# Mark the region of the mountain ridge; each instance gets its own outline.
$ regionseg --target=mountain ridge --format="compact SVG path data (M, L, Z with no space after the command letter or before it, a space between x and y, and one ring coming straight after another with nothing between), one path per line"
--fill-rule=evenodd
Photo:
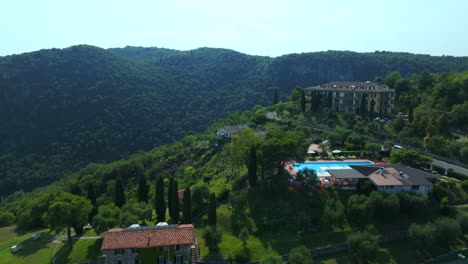
M232 112L250 109L255 105L266 105L272 103L275 90L283 100L298 85L307 86L335 80L373 80L378 77L383 77L394 71L400 71L402 76L428 71L459 71L468 69L468 57L437 57L404 53L363 53L336 51L285 55L278 57L253 56L231 50L206 48L184 51L156 48L144 48L132 47L113 49L105 49L88 45L80 45L62 49L50 49L16 55L0 57L0 123L9 125L0 131L0 158L3 164L0 173L0 196L22 189L29 190L34 187L46 184L88 163L115 160L139 150L148 150L156 146L170 143L188 134L204 131L208 126Z

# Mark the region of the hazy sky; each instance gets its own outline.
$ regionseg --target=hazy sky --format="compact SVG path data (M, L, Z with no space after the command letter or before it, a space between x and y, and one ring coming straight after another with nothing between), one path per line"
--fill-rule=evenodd
M324 1L290 0L285 1L265 0L150 0L146 1L138 0L81 0L77 1L57 0L4 0L0 5L2 12L0 19L0 55L14 54L46 48L61 48L79 44L88 44L106 48L113 47L133 46L160 47L184 50L202 47L215 47L232 49L249 54L275 56L291 53L331 50L373 51L377 50L396 51L440 55L468 56L468 0L376 0L360 1L328 0Z

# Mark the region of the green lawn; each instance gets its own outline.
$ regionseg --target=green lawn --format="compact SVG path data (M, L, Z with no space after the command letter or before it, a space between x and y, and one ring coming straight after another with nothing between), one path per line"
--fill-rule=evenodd
M52 237L56 234L46 229L37 230L29 232L21 233L16 232L14 226L0 228L0 264L22 263L26 264L33 263L51 263L53 252L56 250L57 263L78 263L96 259L102 255L100 248L102 243L102 239L96 240L75 240L73 250L69 250L66 242L61 242L57 244L51 242ZM22 245L22 247L16 254L11 252L12 245ZM94 231L87 231L84 236L95 236ZM34 241L31 237L32 234L38 234L42 235Z
M51 233L47 230L43 229L32 232L20 233L15 232L14 226L9 226L11 227L0 228L0 264L21 263L50 263L55 244L50 242L53 233ZM11 246L19 244L23 245L22 249L15 253L11 253ZM31 235L36 233L42 236L36 240L31 239Z
M74 241L73 247L70 252L67 242L61 243L63 244L59 250L57 251L56 256L57 263L79 263L87 261L94 260L100 257L102 253L100 249L102 244L102 239L82 239Z

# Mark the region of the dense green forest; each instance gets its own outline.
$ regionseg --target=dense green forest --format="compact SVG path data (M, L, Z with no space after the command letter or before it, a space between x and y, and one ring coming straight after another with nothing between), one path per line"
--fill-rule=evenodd
M228 259L236 263L244 263L272 255L292 253L295 248L302 245L308 249L346 242L352 249L348 257L352 259L374 259L383 254L385 259L408 260L408 256L385 251L385 245L375 243L376 236L391 236L395 233L410 231L409 238L399 242L411 258L411 262L417 262L467 245L468 217L448 205L468 199L468 182L442 181L436 184L434 194L428 197L403 193L399 195L375 192L369 181L359 185L357 191L345 192L332 187L313 188L313 173L297 177L299 188L288 188L289 175L283 170L282 161L291 160L301 161L310 157L305 153L309 144L307 139L330 140L330 146L321 146L329 151L337 146L345 153L362 153L373 159L389 158L392 162L428 168L429 159L411 151L389 152L396 139L393 130L397 123L376 122L354 113L339 114L303 112L291 95L288 100L268 107L256 106L249 110L233 113L221 121L212 125L203 134L189 135L174 143L158 147L146 152L139 152L119 161L103 164L93 163L46 187L39 188L30 193L18 192L0 202L0 225L16 224L19 230L41 227L48 227L58 230L73 228L77 233L83 232L80 227L89 222L93 225L96 232L101 233L112 227L137 223L151 225L159 221L178 222L194 222L203 258ZM216 131L221 125L244 123L250 127L231 140L217 136ZM56 207L62 203L69 204L77 216L68 222L55 221L60 213ZM282 120L271 120L265 117L269 111L276 111ZM185 195L182 204L174 191L183 189ZM446 136L446 140L453 140L453 136ZM362 242L368 245L362 250ZM382 151L381 144L388 149ZM405 126L413 126L408 122Z
M468 165L468 143L465 135L468 133L468 123L466 119L468 115L468 71L458 73L425 73L406 78L402 78L399 73L393 73L380 80L396 90L396 112L407 113L407 118L400 116L392 122L391 132L396 140L409 145L422 148L430 152L461 161Z
M139 150L148 150L156 146L173 142L188 134L204 131L208 126L233 111L249 109L257 104L266 105L271 103L275 91L283 101L296 85L308 86L334 80L369 80L386 76L391 72L398 71L402 77L410 77L413 73L448 71L459 71L468 69L468 59L463 57L442 57L386 52L362 53L333 51L286 55L275 58L245 55L231 50L204 48L188 51L153 48L128 47L108 50L90 46L74 46L69 48L45 50L0 58L0 122L4 125L0 131L0 196L5 196L17 190L30 190L38 186L45 185L92 162L116 160Z

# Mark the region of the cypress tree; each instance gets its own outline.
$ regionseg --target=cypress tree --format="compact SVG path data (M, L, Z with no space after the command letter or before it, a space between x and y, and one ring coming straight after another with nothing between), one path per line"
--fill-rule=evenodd
M250 151L250 153L248 161L248 177L249 183L251 187L255 187L257 183L257 155L255 146L251 146Z
M326 106L329 110L330 112L332 111L333 97L332 92L328 92L327 97L327 102Z
M165 203L164 190L164 184L163 179L162 177L158 177L156 181L155 196L155 205L157 220L157 222L165 222L166 207Z
M179 219L179 214L180 210L179 206L178 189L178 184L176 180L173 181L173 182L171 198L172 202L172 213L171 217L174 222L177 223L178 223Z
M87 188L87 199L89 199L91 203L92 207L92 209L88 215L88 222L91 223L92 223L93 218L97 213L98 212L97 205L96 195L93 183L88 183Z
M375 99L371 99L370 104L369 116L372 121L374 117L375 105L376 104L374 100Z
M208 224L211 226L216 226L216 198L214 193L212 193L210 197L208 211Z
M170 177L169 182L168 190L167 194L167 198L169 214L170 217L173 218L173 206L172 204L173 200L172 195L173 197L173 187L174 181L172 177Z
M303 89L301 92L301 99L300 103L301 111L304 112L305 112L306 109L305 108L306 105L305 92Z
M119 178L118 178L115 185L115 193L114 202L116 206L120 208L125 204L126 200L123 184L121 179Z
M138 187L138 202L141 202L148 203L148 199L149 185L148 185L144 175L140 175Z
M191 224L192 222L192 215L191 196L191 191L189 187L188 187L184 190L183 203L183 223L186 224Z
M360 108L359 111L361 115L361 116L365 117L367 113L367 95L365 94L363 94L361 98L360 104Z
M275 90L274 92L273 101L273 105L276 105L278 102L278 90Z

